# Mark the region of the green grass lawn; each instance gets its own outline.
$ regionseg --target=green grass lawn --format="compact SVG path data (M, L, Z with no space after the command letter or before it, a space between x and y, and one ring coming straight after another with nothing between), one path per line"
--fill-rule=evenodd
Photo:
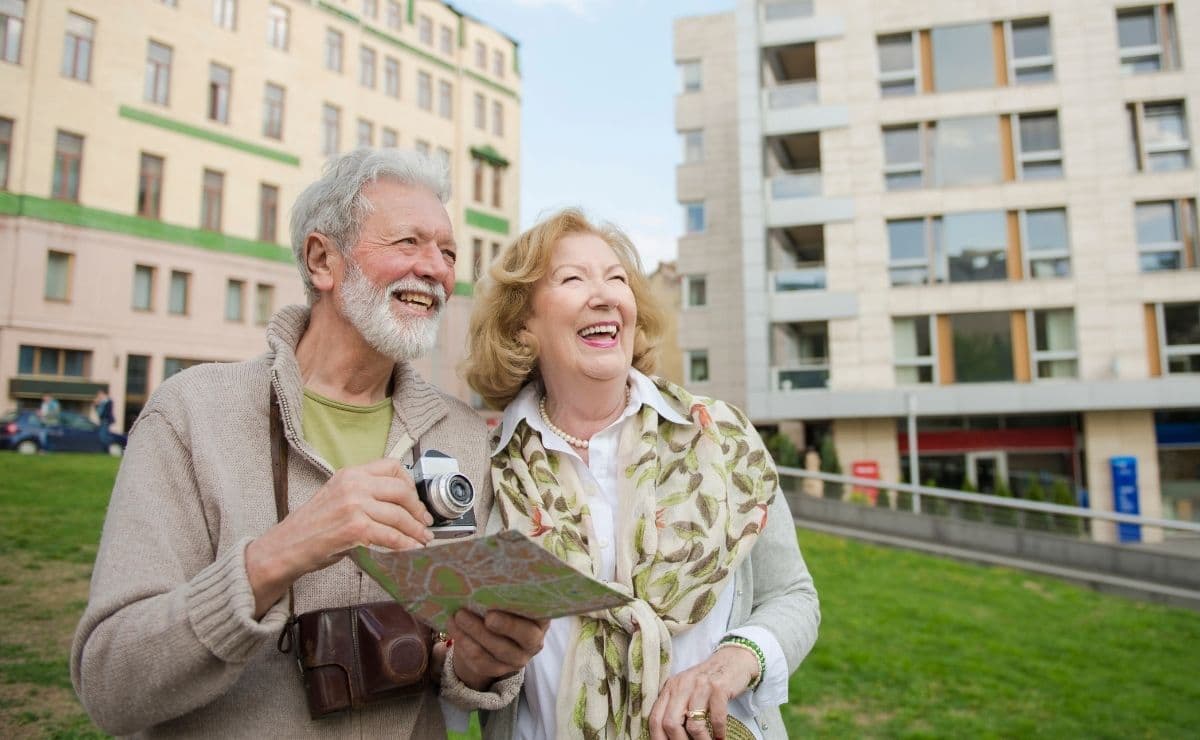
M817 646L791 682L791 703L783 710L791 737L1046 737L1059 738L1192 737L1200 724L1200 615L1099 594L1050 579L1012 571L969 565L800 531L801 544L822 596L823 625ZM96 735L70 689L67 660L71 634L86 600L87 581L117 461L101 456L53 455L25 457L0 452L0 625L0 733L0 737L76 737Z

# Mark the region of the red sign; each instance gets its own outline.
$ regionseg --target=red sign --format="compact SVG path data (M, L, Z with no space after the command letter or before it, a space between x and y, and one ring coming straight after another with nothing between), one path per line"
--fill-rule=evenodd
M879 467L877 461L871 460L854 461L851 465L851 475L854 477L878 480L880 479ZM874 506L879 490L879 488L855 486L852 492L864 494Z

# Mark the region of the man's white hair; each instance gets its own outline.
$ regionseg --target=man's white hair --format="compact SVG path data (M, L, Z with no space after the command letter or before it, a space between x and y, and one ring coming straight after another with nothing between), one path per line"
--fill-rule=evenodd
M329 160L321 178L307 187L297 198L292 208L291 225L291 241L294 255L310 305L318 296L304 257L305 242L310 234L316 232L329 237L342 254L347 254L357 240L363 223L372 210L372 203L361 193L365 187L378 180L386 180L429 189L444 205L450 198L449 173L444 165L414 150L360 148Z

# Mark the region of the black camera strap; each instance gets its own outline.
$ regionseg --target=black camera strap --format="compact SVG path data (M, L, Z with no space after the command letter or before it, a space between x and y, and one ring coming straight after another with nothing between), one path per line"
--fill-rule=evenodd
M271 463L277 521L282 522L289 512L288 495L288 443L283 431L282 415L276 390L272 382L270 394L270 433ZM293 585L288 586L288 616L277 641L277 649L284 653L290 653L293 646L293 626L296 621L294 609L295 602Z

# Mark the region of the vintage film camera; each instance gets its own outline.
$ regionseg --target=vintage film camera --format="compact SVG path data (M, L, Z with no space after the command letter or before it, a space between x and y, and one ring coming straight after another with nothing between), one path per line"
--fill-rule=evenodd
M432 528L435 538L444 539L468 536L476 533L476 521L473 510L475 492L469 479L459 471L458 463L455 459L437 450L427 450L415 460L410 472L419 498L434 518Z

